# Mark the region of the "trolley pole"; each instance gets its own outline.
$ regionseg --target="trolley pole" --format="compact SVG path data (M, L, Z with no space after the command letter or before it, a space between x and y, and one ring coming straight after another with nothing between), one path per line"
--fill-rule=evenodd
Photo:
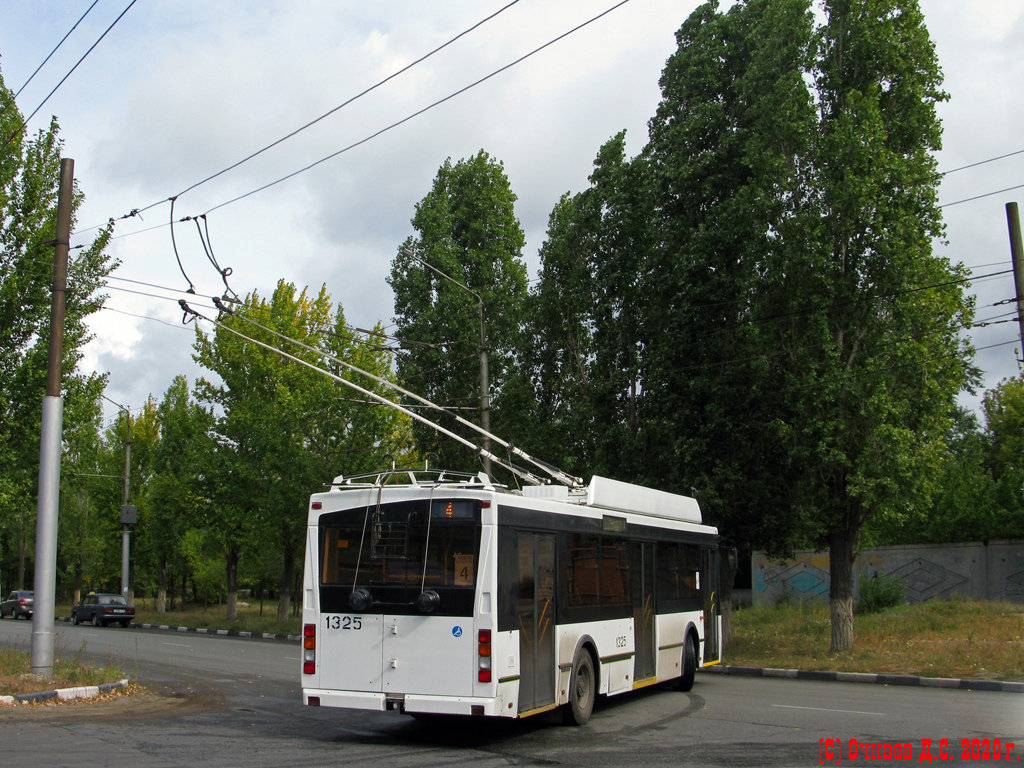
M1023 353L1024 351L1024 312L1022 312L1022 302L1024 302L1024 248L1022 242L1021 227L1017 202L1010 202L1005 205L1007 218L1015 285L1017 316Z
M61 390L64 324L71 214L73 198L74 161L65 157L60 164L60 170L54 260L54 281L52 291L48 364L45 395L42 405L39 482L35 559L33 626L31 640L30 667L32 673L50 678L53 674L56 561L63 406Z

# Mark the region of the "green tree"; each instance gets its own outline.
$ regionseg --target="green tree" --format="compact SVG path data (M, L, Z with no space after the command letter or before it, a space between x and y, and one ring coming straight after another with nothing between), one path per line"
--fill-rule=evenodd
M977 416L967 409L958 408L955 420L945 437L946 450L930 507L918 509L903 518L883 517L869 520L864 530L864 546L963 542L1005 538L1024 535L1024 516L1020 515L1020 494L1017 505L1017 526L1012 526L997 498L999 487L994 479L990 465L990 444L988 436L979 426Z
M73 602L79 602L86 575L96 558L96 554L102 543L97 537L93 522L97 512L96 493L109 479L100 477L102 409L100 401L101 380L94 380L95 393L92 398L80 397L72 401L75 407L87 412L78 413L65 421L60 494L58 549L58 573L66 575L58 590L66 593L69 585Z
M643 428L641 404L646 390L641 360L647 345L644 324L644 272L652 245L652 201L647 158L625 159L625 132L618 133L600 148L590 177L591 187L574 196L565 195L550 216L548 236L541 248L541 278L529 297L528 332L535 418L531 420L533 451L579 474L596 473L624 480L636 480L644 474L646 438Z
M997 510L991 527L992 533L982 538L1008 538L1024 536L1024 428L1024 382L1019 376L1001 381L998 386L986 392L983 403L986 424L985 437L987 444L987 465L995 484L995 493Z
M547 236L539 252L541 266L538 283L530 293L527 305L527 362L533 396L531 402L522 406L524 417L533 428L518 438L526 451L576 474L595 472L598 434L594 412L592 378L595 290L593 270L595 223L584 208L584 192L574 196L564 195L550 215Z
M0 561L5 573L16 572L18 586L23 586L35 515L35 495L38 473L39 428L48 357L49 315L53 277L53 245L56 229L56 209L62 146L56 120L32 137L27 136L12 94L0 81L0 219L0 531L7 542L0 542L0 559L9 550L14 557ZM91 339L85 320L102 306L105 297L100 293L105 277L116 266L104 252L110 233L109 226L87 247L74 254L69 268L62 370L66 429L74 429L72 421L80 416L90 419L88 404L104 377L77 372L82 347ZM83 198L76 187L73 206L76 211Z
M522 381L517 377L526 295L526 268L520 255L526 239L514 212L515 198L501 164L482 151L453 165L449 158L440 168L429 193L417 204L412 223L418 233L400 247L392 264L389 282L395 292L395 317L402 348L396 359L399 378L406 388L444 407L473 410L481 404L479 303L471 293L424 266L425 262L482 297L489 371L489 389L495 406L491 432L516 439L521 420L500 405L503 397L520 393L509 390L509 381ZM475 469L476 461L469 451L423 426L413 426L419 450L437 453L453 468ZM477 434L452 421L444 427L480 444Z
M970 320L973 308L961 290L967 271L932 253L931 242L944 231L936 198L938 179L933 152L941 147L941 130L935 104L945 99L940 69L917 2L910 0L826 0L813 71L818 117L806 175L808 194L803 214L806 247L792 251L780 285L793 313L789 329L794 363L786 391L802 417L795 421L795 460L807 469L797 492L797 502L815 513L817 541L829 547L831 568L832 651L847 651L853 646L853 563L862 529L870 517L902 518L929 504L945 451L944 438L956 414L954 396L971 381L969 350L957 334Z
M781 555L801 541L807 521L803 509L791 502L796 469L788 454L793 412L782 389L789 361L777 335L776 297L770 289L791 250L797 199L803 192L799 161L806 153L815 118L804 77L813 24L807 0L748 0L720 13L717 2L707 3L695 10L677 33L678 46L661 76L662 100L650 125L649 158L654 187L657 240L645 267L645 419L648 424L647 483L698 496L706 520L719 526L724 542L746 554L757 547ZM723 577L724 640L730 636L729 609L733 572Z
M218 444L207 471L207 491L216 511L207 524L220 543L225 560L229 619L236 614L239 559L248 551L278 546L281 554L278 621L288 620L291 596L301 575L299 567L305 542L306 497L328 479L339 474L350 475L382 466L386 454L400 455L409 449L409 433L404 417L396 411L363 403L329 378L251 341L255 340L348 379L358 379L362 388L380 392L384 387L332 361L324 363L320 350L384 379L390 377L390 354L355 339L346 325L340 305L333 313L330 298L322 287L316 296L296 292L295 286L281 281L268 301L254 293L209 336L197 332L196 360L220 377L219 385L201 378L196 387L199 400L214 405L219 414L214 429Z
M211 412L201 407L194 399L185 376L177 376L166 392L158 408L160 440L153 457L153 474L144 521L150 534L148 538L149 565L156 573L156 607L159 614L167 610L168 585L188 571L188 563L182 545L185 535L202 521L215 519L208 495L204 493L206 466L214 446L211 432L214 420Z
M120 592L122 573L122 526L119 510L124 503L127 444L130 440L130 462L128 477L129 503L137 507L139 523L131 530L131 563L137 575L131 583L145 591L148 572L138 566L146 562L147 538L160 533L153 530L148 507L153 458L159 442L159 423L156 402L150 397L137 415L120 409L112 424L102 433L98 457L99 478L93 489L94 513L89 524L91 536L95 537L95 559L83 574L89 588Z

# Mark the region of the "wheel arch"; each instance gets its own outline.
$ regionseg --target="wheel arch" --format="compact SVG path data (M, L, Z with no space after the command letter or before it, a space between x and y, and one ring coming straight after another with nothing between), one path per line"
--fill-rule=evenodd
M699 668L703 666L703 653L702 648L703 644L703 640L697 624L693 621L689 621L684 631L683 636L684 642L692 638L695 645L696 652L697 666Z
M602 675L600 656L597 649L597 644L591 635L584 633L577 640L574 650L570 666L574 666L580 652L584 651L590 654L595 677L595 691L599 696L601 691Z

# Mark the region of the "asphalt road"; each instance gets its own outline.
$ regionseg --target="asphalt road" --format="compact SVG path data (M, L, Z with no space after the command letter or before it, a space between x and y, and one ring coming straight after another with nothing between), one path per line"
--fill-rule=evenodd
M124 700L117 705L85 704L15 712L0 710L0 765L7 766L321 766L555 766L809 766L823 763L845 765L920 765L924 739L931 740L930 754L945 765L988 762L970 755L971 740L1000 739L1001 762L1006 763L1006 743L1018 744L1009 763L1024 762L1024 694L738 677L703 674L690 694L654 688L598 702L589 725L579 728L562 727L554 714L521 721L417 721L401 715L302 707L298 700L298 644L167 632L58 625L57 650L120 666L156 694ZM0 646L29 649L30 622L0 621ZM896 744L911 744L912 760L889 760ZM860 746L850 759L851 739ZM969 748L962 761L964 739Z

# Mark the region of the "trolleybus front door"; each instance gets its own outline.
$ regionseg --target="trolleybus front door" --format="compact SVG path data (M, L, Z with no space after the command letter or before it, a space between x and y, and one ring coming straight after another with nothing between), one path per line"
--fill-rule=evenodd
M656 677L654 615L655 611L654 592L655 567L653 542L634 541L631 545L632 599L635 649L633 685Z
M520 637L520 667L519 712L523 713L554 705L556 676L555 663L554 581L555 569L555 539L552 535L518 531L519 579L517 608Z

